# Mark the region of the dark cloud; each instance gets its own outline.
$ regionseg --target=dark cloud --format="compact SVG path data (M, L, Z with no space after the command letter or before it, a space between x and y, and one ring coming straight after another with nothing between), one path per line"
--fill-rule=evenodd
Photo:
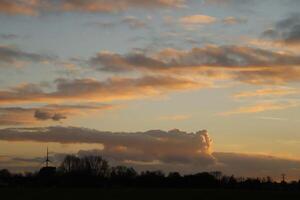
M29 53L13 47L4 46L0 46L0 63L9 64L16 64L24 62L37 62L37 63L53 61L55 58L56 57L39 54L33 53Z
M115 108L113 105L105 104L93 104L85 105L79 104L81 105L49 105L37 107L31 107L27 108L19 107L0 107L0 126L27 125L37 124L38 122L43 121L51 120L57 122L67 118L68 117L82 113L97 111L101 111Z
M89 65L99 70L110 72L142 71L155 73L180 74L196 74L206 76L220 76L222 73L233 79L249 83L260 84L282 83L292 81L300 81L299 74L300 56L292 53L285 53L272 51L244 46L207 46L200 48L194 48L188 51L182 51L174 49L167 49L151 54L141 53L141 52L122 55L110 52L101 52L88 61Z
M299 45L300 43L300 15L298 12L297 14L293 14L286 18L276 23L274 27L270 29L264 31L262 35L265 38L274 40L276 42L283 43L289 45Z
M271 51L243 46L207 46L202 48L194 48L189 51L181 51L174 49L166 49L153 55L148 55L141 53L133 53L125 55L122 55L109 52L101 52L89 60L90 65L94 66L101 70L108 71L118 71L143 70L148 70L152 71L159 70L170 70L178 68L182 68L207 67L207 66L214 67L228 67L232 68L247 67L263 67L294 66L300 64L300 56L292 54L284 54Z
M55 121L59 121L63 119L64 119L68 118L62 114L58 113L52 113L48 111L46 111L36 110L34 114L34 117L39 120L50 120L48 119Z

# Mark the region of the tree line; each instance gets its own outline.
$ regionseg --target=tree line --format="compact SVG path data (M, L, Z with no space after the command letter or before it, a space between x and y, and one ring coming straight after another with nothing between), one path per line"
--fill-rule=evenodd
M67 155L57 169L54 167L44 167L39 171L32 173L11 173L6 169L0 170L0 187L90 187L113 188L189 188L238 189L273 190L300 190L300 180L289 182L284 181L278 182L274 181L271 177L255 178L248 178L231 176L227 176L218 171L210 172L203 172L192 174L182 175L178 172L171 172L167 174L159 170L153 171L143 171L139 173L132 167L120 166L111 167L107 161L100 156L91 156L79 157L72 155Z

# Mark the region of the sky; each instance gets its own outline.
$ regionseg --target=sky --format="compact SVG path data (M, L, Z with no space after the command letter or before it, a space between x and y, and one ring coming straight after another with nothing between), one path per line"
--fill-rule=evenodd
M219 170L227 174L235 174L241 176L273 176L276 180L283 172L291 179L300 179L300 54L300 17L298 0L93 0L0 0L0 168L7 168L13 171L26 171L35 170L42 166L46 148L49 147L53 164L57 166L65 154L87 155L85 154L101 154L113 165L130 165L140 170L151 169L161 169L167 172L175 170L184 173Z

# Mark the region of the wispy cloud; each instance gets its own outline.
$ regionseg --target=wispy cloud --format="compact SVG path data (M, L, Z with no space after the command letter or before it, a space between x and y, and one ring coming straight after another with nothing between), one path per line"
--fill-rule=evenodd
M240 107L234 110L220 113L217 115L224 116L228 116L241 114L245 114L258 113L267 111L278 110L283 110L289 108L300 106L300 103L297 101L289 101L285 102L263 102L257 103L253 105Z
M145 1L129 0L120 0L116 1L104 0L62 0L58 1L48 0L0 0L0 12L3 13L13 15L29 15L33 16L38 15L41 13L62 12L72 12L95 13L105 13L118 12L127 10L131 8L138 8L143 9L156 8L181 7L185 4L185 0L149 0Z
M170 92L183 91L202 88L210 86L206 83L202 83L186 78L179 78L167 76L143 76L145 77L133 78L124 78L114 77L101 81L89 78L81 79L59 79L54 82L56 90L52 92L47 92L38 84L24 84L5 90L0 91L0 104L23 103L46 102L44 103L54 102L52 103L61 102L68 102L72 101L81 102L88 99L91 102L99 102L119 100L127 100L141 98L164 95Z
M56 60L56 57L54 56L45 55L41 54L24 51L15 47L7 46L1 46L0 44L0 67L4 66L5 65L10 64L14 66L19 66L24 64L25 63L44 63L51 62Z
M166 121L181 121L189 119L191 116L189 115L163 115L165 116L161 116L157 119L161 120Z
M216 22L217 20L216 18L211 16L205 15L189 15L191 16L187 16L180 18L179 22L183 25L190 25L207 24L211 24Z
M234 96L234 98L238 99L242 98L255 97L259 97L272 96L270 97L277 96L285 96L295 94L299 94L300 92L300 90L295 88L285 87L272 87L274 88L269 88L261 89L253 91L245 91L237 93Z
M286 118L272 117L264 116L260 116L256 118L259 119L268 120L277 121L286 121L290 120Z

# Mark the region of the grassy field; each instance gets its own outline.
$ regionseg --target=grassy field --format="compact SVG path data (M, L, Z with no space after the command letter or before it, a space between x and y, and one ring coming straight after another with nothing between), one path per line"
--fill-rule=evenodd
M211 190L189 189L117 189L45 189L22 189L0 189L1 199L19 200L20 199L25 200L44 199L42 200L67 199L77 200L104 199L110 200L117 199L131 199L129 200L138 199L146 200L149 199L153 200L160 199L196 199L207 200L216 199L220 200L222 198L234 200L235 199L249 200L258 199L276 199L280 200L293 199L300 199L300 192L267 191L249 191L227 190Z

